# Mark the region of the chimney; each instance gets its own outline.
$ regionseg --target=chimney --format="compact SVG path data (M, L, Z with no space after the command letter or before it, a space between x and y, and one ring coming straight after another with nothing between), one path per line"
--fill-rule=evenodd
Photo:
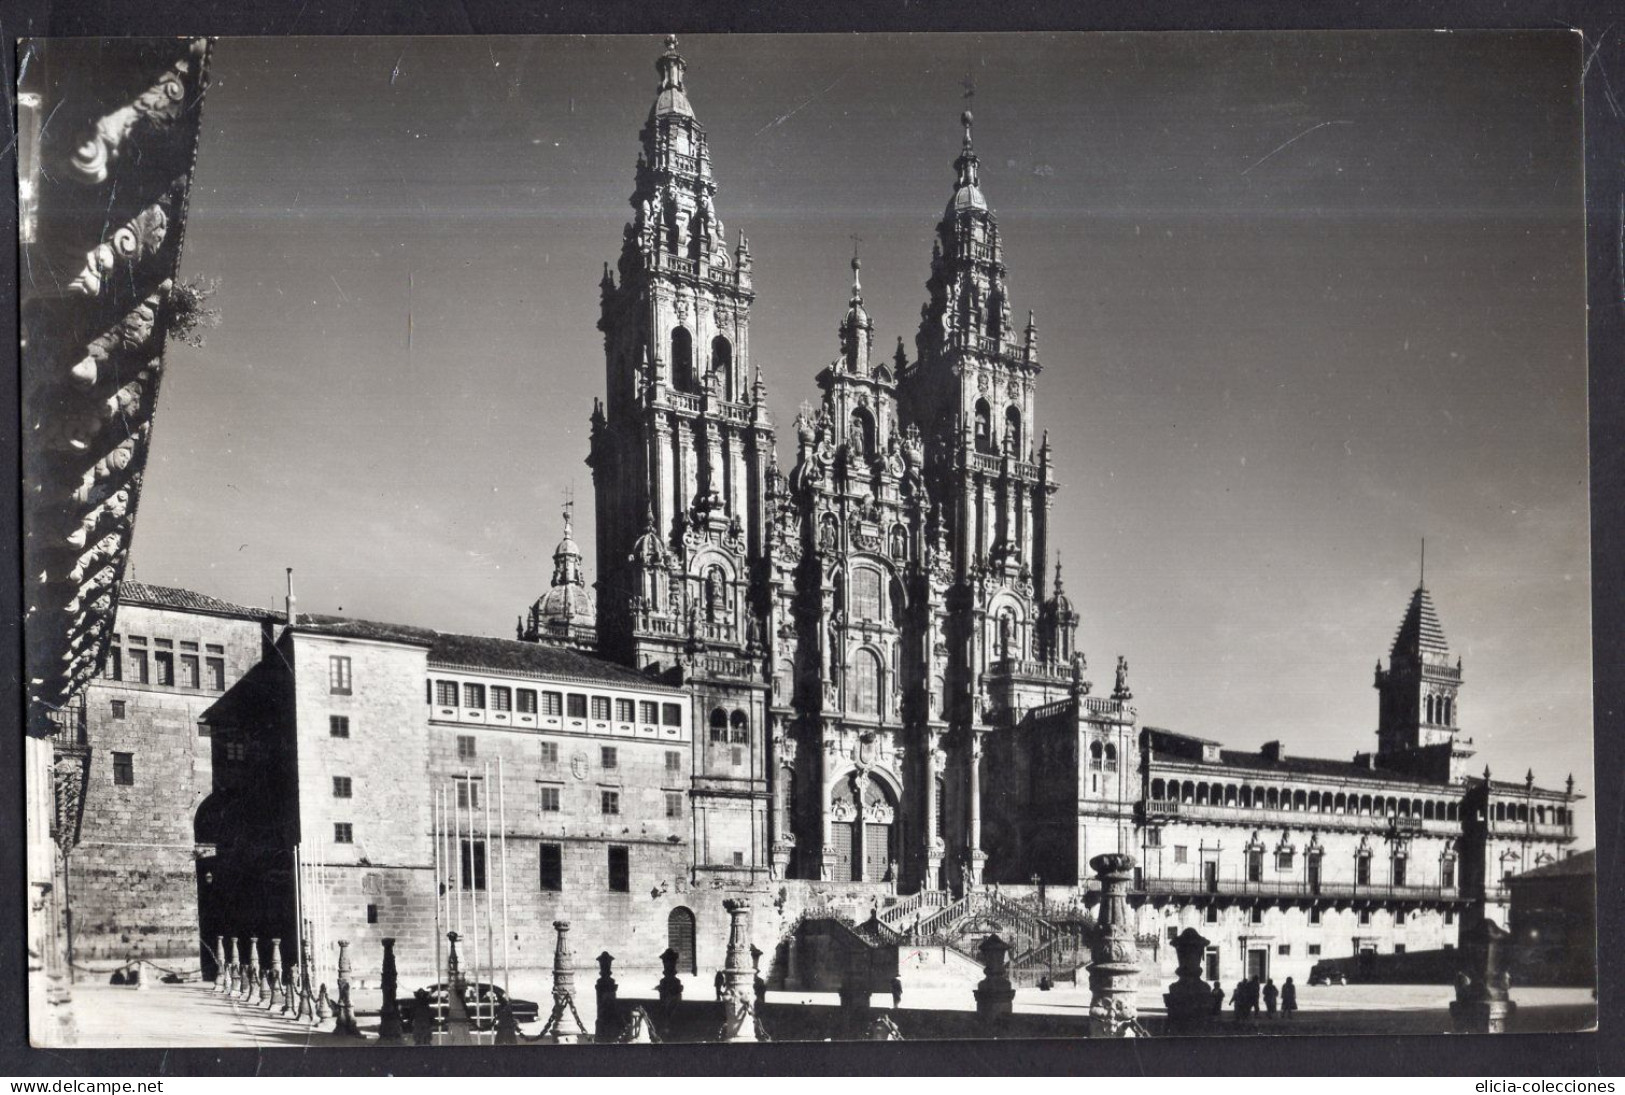
M285 600L285 623L289 626L293 626L297 623L296 600L293 590L293 583L292 578L293 568L289 567L286 571L286 578L287 588Z
M1283 752L1282 743L1278 740L1264 743L1260 751L1264 757L1272 762L1278 763L1282 760Z

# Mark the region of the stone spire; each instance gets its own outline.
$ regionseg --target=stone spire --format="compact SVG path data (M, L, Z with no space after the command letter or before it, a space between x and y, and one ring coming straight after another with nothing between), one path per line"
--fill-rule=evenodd
M573 499L567 499L562 512L564 525L563 534L553 553L554 569L549 589L531 606L519 631L521 641L554 643L583 647L591 647L596 637L596 611L594 594L586 586L582 569L582 553L574 538L572 525Z
M581 567L581 551L573 538L572 523L573 499L567 499L563 508L564 533L553 554L554 568L551 586L555 588L568 585L584 586Z
M1462 679L1460 659L1451 659L1449 647L1430 594L1425 585L1419 584L1413 592L1390 649L1388 668L1384 669L1379 662L1374 684L1380 695L1378 754L1400 753L1451 742L1454 751L1461 752L1453 743L1459 726L1458 694Z
M844 366L849 372L868 373L873 342L873 323L864 306L860 276L861 263L855 252L851 261L853 278L848 310L839 329Z
M655 102L651 110L651 118L671 114L693 117L693 112L684 88L684 78L686 63L678 51L678 42L675 35L667 35L665 39L665 50L655 63L660 76L660 81Z

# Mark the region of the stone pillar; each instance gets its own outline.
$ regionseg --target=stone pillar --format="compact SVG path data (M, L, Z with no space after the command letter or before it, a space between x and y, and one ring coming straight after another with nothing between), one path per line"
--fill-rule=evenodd
M986 974L974 991L978 1016L989 1030L998 1030L1013 1012L1014 989L1009 978L1007 968L1008 945L995 933L985 939L978 949Z
M337 999L335 1005L335 1033L359 1036L360 1032L355 1020L350 994L350 980L351 968L348 950L349 943L345 940L338 940L339 953L337 965Z
M1135 930L1127 908L1126 896L1136 862L1133 856L1121 853L1108 853L1091 858L1090 864L1101 883L1102 894L1098 922L1099 936L1093 949L1089 977L1091 993L1090 1018L1090 1037L1096 1038L1133 1036L1140 1033L1135 1000L1139 965Z
M621 1022L617 997L618 985L612 975L614 956L606 950L597 957L601 974L595 983L596 1011L594 1036L597 1042L610 1042L618 1040L621 1029Z
M386 1044L401 1044L404 1040L404 1033L398 1001L398 979L394 949L396 940L392 937L382 939L383 956L381 982L383 996L380 1017L379 1042Z
M250 936L248 943L248 958L244 1002L248 1004L254 1004L259 1002L262 987L260 983L261 973L258 959L259 951L259 942L257 936Z
M217 994L223 991L226 978L226 963L224 957L224 943L222 935L217 935L214 941L213 956L216 966L215 975L213 981L212 992Z
M269 942L265 975L267 989L265 1008L268 1012L276 1010L280 1002L281 976L281 939L274 936Z
M467 1014L466 985L457 951L457 944L461 938L457 932L450 930L447 934L449 946L445 1003L445 1032L441 1045L475 1045L474 1031L476 1022Z
M982 884L986 855L982 848L980 766L983 750L983 740L981 734L973 727L969 730L970 736L968 789L969 807L968 888Z
M217 940L217 952L220 962L220 969L216 979L216 993L229 994L235 990L237 984L234 940L228 936Z
M718 1040L730 1042L758 1042L755 1018L754 995L754 973L749 954L749 919L750 903L746 897L723 902L730 917L730 928L725 961L723 999L724 1021Z
M1167 1012L1170 1033L1182 1033L1198 1030L1208 1025L1213 1015L1212 989L1202 978L1202 961L1210 941L1191 928L1186 928L1172 943L1178 956L1177 979L1163 996Z
M1477 921L1462 929L1461 938L1465 965L1456 980L1456 999L1449 1005L1454 1029L1457 1033L1501 1034L1505 1032L1507 1022L1515 1012L1517 1006L1509 997L1510 980L1505 965L1505 950L1511 935L1488 917L1482 902L1474 911Z
M300 961L300 1010L298 1016L315 1022L316 1013L314 989L312 985L313 970L309 940L307 936L301 938L299 961Z
M563 1044L572 1044L591 1040L580 1018L574 1003L574 979L573 954L569 947L568 936L571 927L570 922L560 920L553 923L557 936L553 970L552 1011L537 1040Z
M659 956L663 969L663 975L657 986L659 1002L662 1011L668 1013L682 1002L683 985L676 972L676 965L680 955L675 949L669 947Z

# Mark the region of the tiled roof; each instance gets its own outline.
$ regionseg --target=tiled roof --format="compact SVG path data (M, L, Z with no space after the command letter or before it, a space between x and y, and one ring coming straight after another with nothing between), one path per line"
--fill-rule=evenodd
M1524 880L1571 876L1596 875L1595 849L1590 849L1555 861L1514 876L1510 881L1515 882Z
M1371 768L1354 762L1320 758L1285 756L1276 761L1261 753L1233 750L1220 750L1221 763L1227 766L1288 775L1318 776L1345 779L1363 779L1423 786L1437 786L1436 782L1381 767Z
M1161 727L1146 725L1143 730L1151 734L1203 744L1222 744L1216 740L1203 738Z
M319 614L299 614L298 628L340 636L410 644L428 648L428 660L432 664L595 681L631 687L671 690L645 674L596 655L579 650L499 638L439 632L425 628Z
M236 616L259 620L277 617L277 613L270 610L239 605L223 601L213 597L185 589L154 585L125 579L120 585L118 598L120 603L150 607Z
M1391 655L1403 654L1417 656L1424 652L1448 654L1448 645L1430 596L1425 587L1419 586L1414 592L1391 649Z

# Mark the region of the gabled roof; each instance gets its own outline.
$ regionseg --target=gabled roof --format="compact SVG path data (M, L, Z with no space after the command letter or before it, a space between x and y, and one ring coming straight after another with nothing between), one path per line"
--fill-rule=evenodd
M120 604L242 617L255 620L276 619L279 614L267 609L242 606L189 590L126 580L120 584L118 598Z
M1596 876L1596 850L1591 849L1555 861L1514 876L1509 881L1514 882L1533 879L1539 879L1570 876Z
M1449 647L1429 594L1425 587L1419 586L1413 594L1391 649L1391 657L1403 656L1418 658L1423 653L1448 654Z
M495 672L592 681L632 688L676 691L652 677L589 652L555 646L491 637L439 632L426 628L322 614L299 614L297 631L427 647L429 664Z

